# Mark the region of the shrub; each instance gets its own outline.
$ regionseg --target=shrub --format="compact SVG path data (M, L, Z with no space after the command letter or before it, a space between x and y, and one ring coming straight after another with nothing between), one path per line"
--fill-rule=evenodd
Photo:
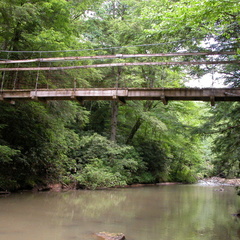
M120 145L114 143L106 138L95 133L89 136L89 135L82 137L78 152L80 153L76 157L77 171L76 180L82 185L88 188L94 189L97 187L109 187L117 185L122 185L129 184L133 182L138 172L144 169L144 164L141 158L132 146Z

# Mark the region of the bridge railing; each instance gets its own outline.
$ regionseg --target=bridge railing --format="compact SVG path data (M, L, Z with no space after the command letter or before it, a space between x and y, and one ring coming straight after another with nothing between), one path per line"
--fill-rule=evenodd
M87 73L85 69L55 70L54 71L48 70L31 70L36 68L69 67L75 64L71 61L54 61L55 58L63 57L64 58L68 56L63 53L51 53L52 61L44 61L44 59L47 59L49 53L39 52L23 52L5 51L0 52L1 56L0 62L0 90L10 90L33 89L46 89L69 88L79 87L77 88L89 87L92 85L90 80L86 80L86 76L90 76L92 73ZM20 70L24 68L30 69L25 71ZM81 61L80 65L84 63ZM2 69L7 69L5 70L1 70ZM6 62L4 65L4 61ZM11 68L12 70L8 70Z
M166 87L177 86L170 83L169 77L163 76L169 69L174 73L174 65L193 65L208 64L214 66L218 64L239 64L240 60L229 60L228 55L233 55L237 53L231 52L176 53L139 54L124 55L124 54L96 56L64 56L63 53L52 53L50 58L46 58L47 53L39 52L3 52L6 56L0 59L0 90L36 89L53 89L76 88L128 88L135 87L139 88ZM211 61L211 57L204 61L200 61L194 57L205 56L207 55L221 55L221 60L217 60ZM147 56L156 59L152 62L145 62ZM192 61L183 61L186 56L193 57ZM165 57L174 57L175 62L166 59ZM138 62L130 59L139 58ZM131 60L125 61L125 57ZM100 71L96 69L101 68L103 69ZM131 70L127 67L131 65ZM180 87L178 82L177 87Z
M115 87L116 83L109 81L108 84L104 83L100 81L93 81L79 77L75 77L76 73L72 74L67 71L55 71L53 72L47 71L43 72L30 72L26 73L18 72L3 72L0 81L0 86L1 90L5 90L36 89L45 89L78 88L109 87ZM78 75L84 76L84 73L80 72L79 71Z

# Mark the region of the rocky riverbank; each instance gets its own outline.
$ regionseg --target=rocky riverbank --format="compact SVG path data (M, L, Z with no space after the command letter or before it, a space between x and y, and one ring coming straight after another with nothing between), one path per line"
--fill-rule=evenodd
M240 186L240 178L232 179L223 178L217 177L213 177L209 178L205 178L201 180L200 179L198 183L204 185L214 185L219 186L217 185L224 186Z

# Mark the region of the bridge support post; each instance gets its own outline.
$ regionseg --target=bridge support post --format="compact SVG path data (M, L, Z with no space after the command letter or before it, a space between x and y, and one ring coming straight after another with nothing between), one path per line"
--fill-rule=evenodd
M214 96L210 96L210 98L211 106L215 106L215 97Z
M32 98L31 99L35 101L38 101L39 100L37 96L35 95L30 97Z
M84 100L80 97L77 97L76 94L75 89L72 93L71 97L70 98L71 100L75 100L75 101L79 102L80 105L83 105L84 104Z
M124 98L125 97L121 97L114 95L113 95L112 99L115 101L117 101L123 105L127 103L126 102Z
M161 100L165 106L166 104L167 106L168 102L166 98L165 95L161 95Z

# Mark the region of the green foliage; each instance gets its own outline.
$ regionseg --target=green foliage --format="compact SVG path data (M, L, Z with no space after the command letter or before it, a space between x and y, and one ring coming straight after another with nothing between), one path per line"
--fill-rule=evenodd
M161 142L153 141L154 140L143 141L142 139L138 139L139 143L137 144L138 146L138 150L143 160L146 164L147 170L147 172L142 175L141 174L140 182L144 182L149 183L149 182L154 183L161 181L166 181L170 179L166 178L167 173L168 157L166 156L166 152L164 149L160 149L162 148L162 144Z
M186 183L193 183L197 182L196 173L187 166L182 166L181 169L179 169L175 172L173 177L172 180L174 181Z
M177 34L177 39L182 38L185 33L185 38L194 37L196 42L198 37L204 38L205 36L209 36L219 34L223 29L227 29L229 25L234 21L239 22L239 13L240 9L239 5L237 1L228 1L208 0L200 1L196 0L192 1L188 0L176 1L164 1L167 3L163 5L161 1L152 0L148 6L142 10L144 17L153 19L152 29L148 29L152 32L167 36L168 35L172 36ZM164 13L158 10L160 9L164 9ZM188 38L187 43L189 44Z
M139 127L135 133L132 143L143 158L144 162L147 164L148 170L152 175L153 182L175 180L175 175L178 171L178 170L187 166L192 172L195 177L197 176L204 162L203 155L201 137L200 135L196 135L193 131L202 121L200 118L201 110L200 112L201 107L194 103L187 103L179 102L177 103L171 103L167 106L163 106L162 104L154 104L143 113L143 117L141 117L141 124L138 125ZM142 108L136 108L136 114L139 120L139 114L141 114ZM135 117L134 115L128 115L128 120Z
M76 178L80 185L82 185L88 188L105 187L117 185L124 185L127 183L132 183L135 176L140 171L144 169L144 164L139 156L133 147L121 145L116 144L99 135L95 133L95 134L85 136L81 138L79 145L79 154L76 158L77 168L77 176Z
M5 146L0 145L0 158L1 164L7 163L12 161L13 159L11 158L19 153L19 152L20 151L16 150L9 148L11 147Z
M73 177L82 185L88 188L105 187L116 185L126 184L127 181L131 181L131 179L134 174L140 168L142 168L142 163L137 157L136 153L132 147L123 146L119 146L111 142L105 138L96 134L91 135L83 137L79 143L78 147L74 150L75 154L73 158L75 160L77 173Z
M239 103L223 103L217 105L211 112L211 117L209 117L209 125L206 123L204 127L206 131L213 134L213 141L212 150L214 154L213 164L214 164L213 174L228 177L239 177L240 172L239 163L239 148L240 144L239 139L239 124L240 126L239 117Z
M80 121L78 116L82 108L76 108L74 104L68 103L64 103L53 106L47 106L34 102L27 103L18 103L14 106L1 102L0 124L4 124L1 130L1 140L7 146L1 146L1 151L0 158L3 163L1 170L0 168L1 177L5 179L3 185L0 185L0 188L6 189L8 188L31 187L35 185L53 181L60 178L71 164L71 160L68 148L77 144L77 137L71 129L65 127L72 122ZM68 110L68 119L64 118L65 114L63 108L61 114L55 108L60 108L65 105ZM82 111L82 119L86 119L83 116L86 112ZM9 184L14 181L16 185Z
M63 0L57 1L56 0L40 1L8 1L2 0L0 5L1 23L1 36L0 41L4 50L20 50L27 46L29 50L33 45L35 49L42 48L58 49L64 47L63 42L69 42L71 27L69 30L69 15L70 13L68 7L69 3Z
M11 169L9 169L13 164L13 162L17 155L21 153L19 152L21 151L13 149L8 146L0 145L0 162L1 166L0 171L0 190L4 190L15 189L18 185L16 181L17 180L12 179L11 173Z
M113 173L109 167L103 166L103 163L96 163L97 161L93 164L87 164L82 171L76 178L78 182L78 184L83 186L88 189L104 188L109 187L125 185L127 184L123 177L118 173L120 172L115 172Z
M90 189L135 183L151 183L161 181L195 182L197 176L206 174L212 161L203 155L208 151L203 148L204 143L199 126L207 121L202 130L216 133L215 138L210 144L214 144L213 152L215 157L214 172L230 176L239 176L239 104L219 104L212 111L213 115L209 117L203 106L195 103L177 102L164 106L161 102L145 101L133 101L119 107L117 139L117 144L109 141L111 105L107 101L89 102L82 107L75 103L53 101L46 105L35 102L25 103L18 103L14 106L4 103L0 103L0 185L0 189L11 189L24 188L55 181L69 182L77 181L80 186ZM194 50L205 49L199 44L209 37L215 40L212 48L216 50L239 50L239 5L237 1L197 0L192 1L186 0L177 1L157 0L142 1L132 0L102 1L85 0L81 1L49 0L31 1L23 0L0 0L0 45L2 50L37 50L98 49L93 51L63 52L54 52L51 56L85 55L130 54L165 52L176 52L180 50ZM73 87L73 83L78 87L143 87L150 88L183 87L188 72L196 76L201 76L210 70L199 67L153 66L136 66L129 68L122 67L48 72L40 72L38 87ZM1 59L12 59L50 57L45 53L1 52ZM239 86L239 67L231 65L221 68L231 86ZM16 84L28 88L33 88L35 73L18 73ZM10 86L16 76L11 72L4 75L5 79L3 83ZM75 64L102 63L103 59L96 60L76 61ZM121 58L104 60L105 63L126 62ZM150 61L161 61L166 60L158 57ZM204 121L201 117L201 113L207 117ZM66 66L73 64L67 61ZM239 56L232 56L235 60ZM187 60L179 57L178 60ZM146 61L142 58L137 61ZM57 66L58 62L51 65Z

